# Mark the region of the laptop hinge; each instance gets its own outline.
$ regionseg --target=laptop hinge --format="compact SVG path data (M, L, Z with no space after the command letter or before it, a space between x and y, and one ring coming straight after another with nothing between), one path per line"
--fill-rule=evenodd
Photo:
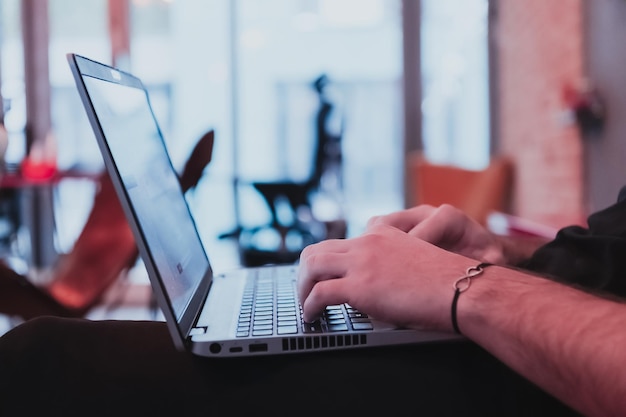
M190 336L201 335L206 334L207 330L207 328L206 326L203 326L199 327L195 327L190 330L189 335Z

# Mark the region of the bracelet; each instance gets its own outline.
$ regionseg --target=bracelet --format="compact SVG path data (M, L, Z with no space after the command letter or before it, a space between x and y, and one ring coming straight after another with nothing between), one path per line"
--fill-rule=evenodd
M481 263L476 266L469 267L466 271L465 275L459 278L453 283L453 287L455 291L451 307L451 318L454 331L458 334L462 334L458 326L457 317L457 304L459 296L462 292L466 291L470 287L472 278L482 274L485 268L492 265L491 263Z

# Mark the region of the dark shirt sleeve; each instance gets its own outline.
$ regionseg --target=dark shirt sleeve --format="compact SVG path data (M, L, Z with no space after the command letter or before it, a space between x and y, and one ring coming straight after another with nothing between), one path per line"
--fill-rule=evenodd
M592 214L588 219L588 227L572 226L561 229L553 241L539 248L531 258L518 265L519 267L550 276L554 279L578 285L589 289L626 297L626 186L622 189L617 203L601 211Z

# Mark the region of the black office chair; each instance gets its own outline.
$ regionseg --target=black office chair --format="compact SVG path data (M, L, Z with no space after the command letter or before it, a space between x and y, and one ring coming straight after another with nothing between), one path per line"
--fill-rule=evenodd
M306 181L253 182L252 186L260 193L269 209L271 218L269 224L249 229L240 229L239 241L242 263L247 266L270 264L294 263L304 247L329 237L327 225L314 217L312 202L312 195L320 189L324 177L332 172L340 172L342 160L341 145L341 133L335 134L329 130L327 124L334 107L324 94L324 90L329 81L326 75L321 75L312 84L319 97L320 103L316 118L316 136L312 172ZM255 239L259 234L269 230L279 235L279 244L276 248L264 249L256 244ZM283 208L288 208L291 213L286 220L280 214Z

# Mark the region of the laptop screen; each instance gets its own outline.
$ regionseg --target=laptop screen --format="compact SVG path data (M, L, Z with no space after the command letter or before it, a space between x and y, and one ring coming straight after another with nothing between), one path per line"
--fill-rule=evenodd
M209 267L208 261L178 181L178 177L171 164L161 132L155 119L146 92L139 86L131 86L83 75L83 79L104 136L127 195L140 232L143 236L146 248L162 284L163 290L177 319L181 318Z

